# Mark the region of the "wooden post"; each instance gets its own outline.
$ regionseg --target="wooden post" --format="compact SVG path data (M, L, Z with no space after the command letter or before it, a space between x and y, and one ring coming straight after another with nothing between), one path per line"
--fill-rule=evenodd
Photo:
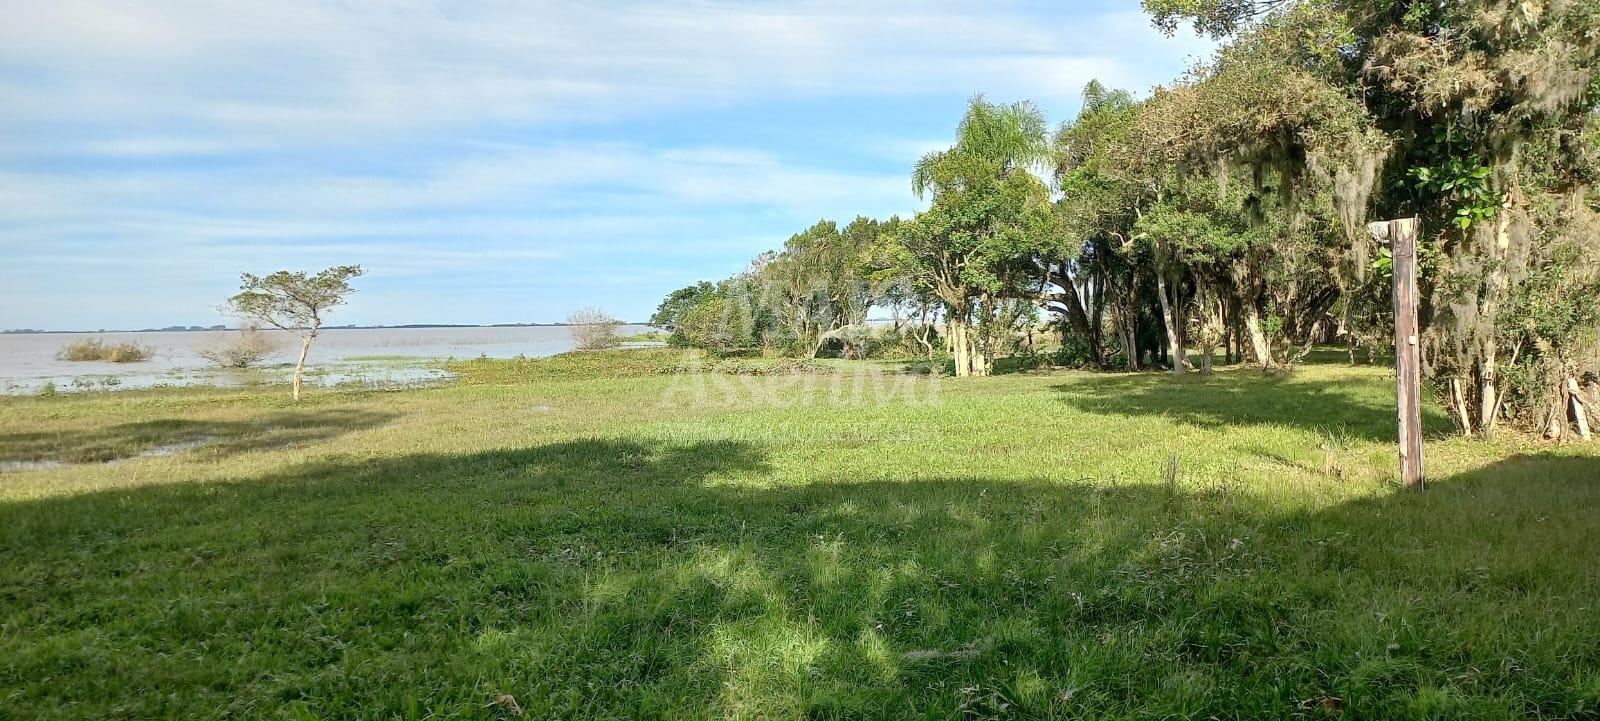
M1420 404L1420 353L1418 332L1418 301L1416 252L1419 221L1415 218L1372 223L1368 229L1379 241L1389 241L1392 260L1392 288L1395 323L1395 351L1399 431L1399 452L1402 484L1409 489L1421 490L1424 486L1423 457Z

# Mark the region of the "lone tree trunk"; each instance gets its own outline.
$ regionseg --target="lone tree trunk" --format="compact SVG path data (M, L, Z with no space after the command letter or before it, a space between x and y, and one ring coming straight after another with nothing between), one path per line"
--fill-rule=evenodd
M315 336L314 331L302 337L302 349L299 355L293 376L292 385L292 394L293 400L298 401L301 397L302 378L304 369L310 346Z
M1163 273L1157 273L1158 291L1166 333L1172 353L1172 374L1176 376L1184 375L1187 359L1182 337L1181 304L1177 299L1177 287L1173 288L1172 298L1169 299L1166 279Z
M971 375L971 350L967 320L952 313L949 320L950 336L949 341L955 365L955 373L957 377L966 377Z
M1200 331L1198 340L1201 352L1200 372L1205 376L1213 373L1213 355L1220 340L1226 349L1226 334L1225 309L1223 303L1215 297L1211 284L1201 275L1196 275L1197 288L1196 301L1198 307Z
M1591 439L1591 433L1588 421L1588 413L1581 388L1575 379L1569 377L1565 383L1569 395L1573 418L1580 438L1587 441Z
M932 329L928 315L928 309L926 305L919 307L919 326L915 335L917 341L924 347L927 354L930 358L934 355L934 350L928 338L929 333Z
M1272 368L1272 359L1270 345L1263 329L1260 313L1252 302L1244 303L1243 322L1250 341L1252 351L1258 365L1264 372Z

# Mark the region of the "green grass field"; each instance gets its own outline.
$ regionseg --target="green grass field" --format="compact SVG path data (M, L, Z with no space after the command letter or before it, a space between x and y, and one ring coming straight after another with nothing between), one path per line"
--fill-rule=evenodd
M985 719L1600 718L1600 456L1594 447L1450 438L1448 421L1429 410L1428 492L1409 494L1394 487L1392 383L1384 369L1321 364L1279 378L1231 368L1212 377L1045 372L960 381L895 375L892 364L808 363L763 376L759 362L692 376L666 372L698 365L664 349L517 362L467 361L452 385L395 392L314 391L297 406L282 388L135 391L0 399L0 608L0 719L883 718Z

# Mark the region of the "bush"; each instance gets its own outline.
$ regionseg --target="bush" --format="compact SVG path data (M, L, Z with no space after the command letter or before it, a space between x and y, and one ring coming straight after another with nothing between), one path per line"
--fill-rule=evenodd
M731 298L718 295L703 299L687 311L674 330L675 341L678 345L715 351L727 351L756 345L755 323L749 307L739 298Z
M251 367L276 354L279 349L267 335L255 326L246 326L241 328L229 339L224 339L200 349L197 353L200 357L221 368L234 369L243 369Z
M123 363L148 361L155 354L151 348L136 343L128 342L112 344L97 338L91 338L72 342L58 352L58 359L70 361L104 361Z
M943 342L937 328L918 326L908 324L902 326L898 331L892 328L883 328L876 331L865 345L864 358L887 358L891 359L928 357L930 352L929 347L940 348ZM929 345L924 345L922 340L926 340Z
M592 307L588 307L572 312L567 320L575 347L579 350L598 350L612 348L621 343L616 330L622 323L600 309Z
M1048 354L1047 359L1048 364L1055 367L1080 369L1092 367L1093 361L1089 347L1077 337L1068 336L1058 348Z

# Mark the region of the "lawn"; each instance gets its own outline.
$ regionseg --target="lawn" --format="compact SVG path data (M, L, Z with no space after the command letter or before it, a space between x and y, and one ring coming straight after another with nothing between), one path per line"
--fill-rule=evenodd
M387 719L471 718L1404 719L1600 719L1600 451L1506 436L1494 441L1453 439L1442 413L1429 409L1428 491L1414 495L1394 487L1392 383L1385 369L1317 363L1283 377L1230 368L1211 377L1040 372L959 381L897 374L893 363L707 364L662 349L528 361L468 361L453 384L398 392L318 391L294 405L283 388L126 391L0 400L0 718Z

